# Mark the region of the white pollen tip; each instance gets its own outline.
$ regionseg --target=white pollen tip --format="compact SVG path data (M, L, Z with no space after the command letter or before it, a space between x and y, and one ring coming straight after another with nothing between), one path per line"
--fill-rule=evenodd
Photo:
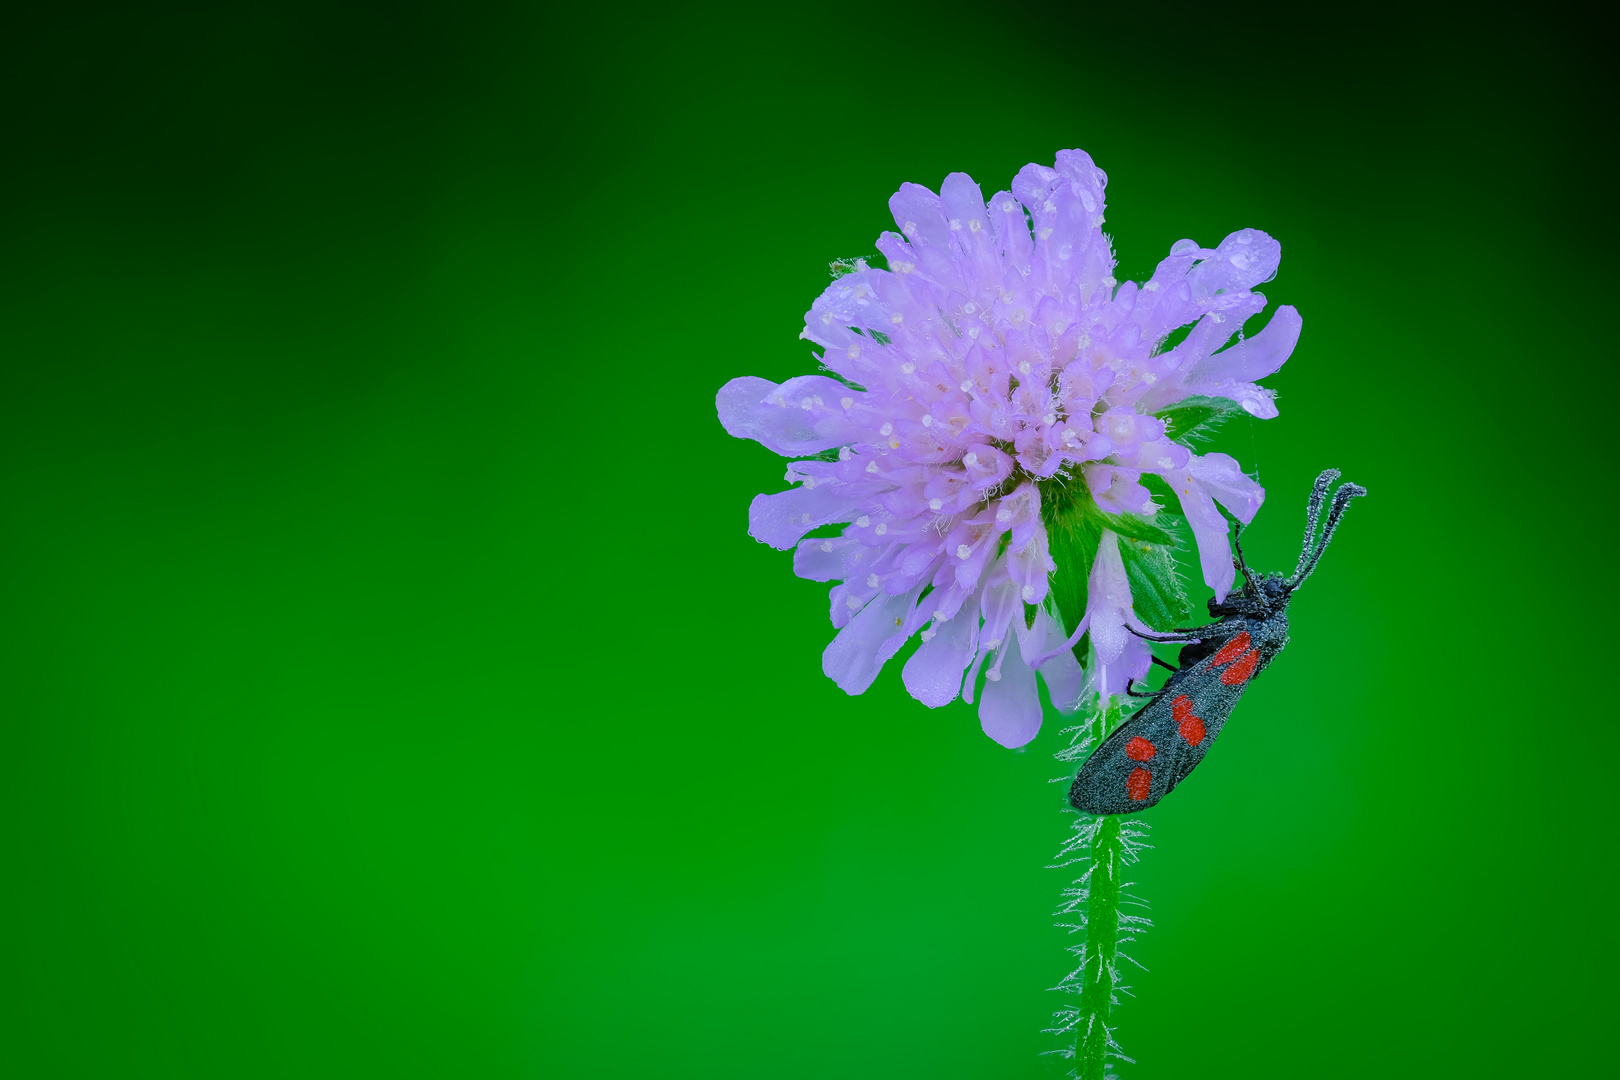
M972 555L972 549L966 544L960 544L957 549L957 554L958 558L965 561Z
M866 515L862 515L856 519L855 523L858 527L865 528L870 525L870 518Z
M970 379L965 379L960 384L959 389L964 392L970 392L973 388L973 381Z
M909 361L907 361L901 365L901 369L902 373L909 375L915 371L915 364Z
M852 610L858 610L861 606L861 602L857 597L851 596L846 599L846 606Z
M993 682L999 682L1001 678L1001 674L998 670L991 669L986 672L986 679Z
M963 463L969 467L978 466L978 455L974 452L969 452L963 459Z
M889 436L893 431L893 423L885 422L880 429L880 434L884 436Z
M1032 602L1036 594L1035 586L1026 583L1021 590L1021 595L1026 602Z
M875 474L879 472L878 464L874 461L868 463L865 470L866 472Z
M843 409L850 409L854 403L854 398L847 396L840 398L840 404Z
M921 419L921 423L926 427L931 427L933 423L933 417L929 414L924 414Z
M941 499L937 498L932 498L929 503L929 508L934 511L938 511L942 509L943 503Z
M1014 515L1011 510L1003 508L998 510L996 517L997 521L1002 522L1006 522L1011 521Z
M874 530L877 535L885 535L888 530L886 523L879 523Z
M921 632L919 636L921 640L925 644L933 639L933 637L937 635L937 630L932 629L928 629Z
M878 588L880 584L880 578L874 573L868 575L867 584L869 588Z
M820 550L824 553L829 553L833 551L833 545L831 541L823 541L820 546Z

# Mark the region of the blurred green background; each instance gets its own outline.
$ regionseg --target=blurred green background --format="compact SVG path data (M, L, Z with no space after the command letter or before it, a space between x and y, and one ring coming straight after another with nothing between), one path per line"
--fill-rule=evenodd
M1082 146L1111 176L1109 219L1124 276L1145 276L1174 241L1258 226L1283 241L1283 272L1265 291L1307 320L1272 422L1235 423L1222 438L1271 492L1247 545L1258 566L1292 564L1310 477L1331 464L1371 489L1294 611L1294 643L1237 713L1211 762L1150 817L1155 847L1135 873L1155 919L1117 1031L1139 1078L1612 1075L1616 714L1605 635L1614 600L1611 100L1605 48L1586 10L1173 8L1160 5L804 5L739 9L289 3L39 8L6 16L0 330L0 1005L0 1072L17 1077L1040 1077L1060 1075L1045 1026L1068 958L1049 914L1067 875L1044 868L1063 837L1055 722L1022 754L985 739L969 706L931 712L904 695L896 665L855 700L821 676L826 593L744 532L749 497L781 486L781 460L720 430L712 398L726 378L811 371L799 324L834 258L870 252L895 187L965 169L994 192L1024 163Z

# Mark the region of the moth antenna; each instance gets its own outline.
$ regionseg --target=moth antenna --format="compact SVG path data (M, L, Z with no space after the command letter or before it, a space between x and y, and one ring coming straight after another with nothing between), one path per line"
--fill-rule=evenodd
M1234 529L1233 544L1235 552L1234 564L1243 576L1246 591L1250 594L1258 597L1263 608L1269 610L1270 606L1263 590L1259 588L1247 565L1242 551L1240 539L1243 525L1240 521Z
M1290 592L1298 587L1313 571L1332 538L1351 500L1367 494L1367 490L1358 484L1347 482L1335 492L1323 529L1321 537L1302 571L1297 572L1289 581L1286 587Z
M1320 515L1329 487L1341 475L1338 469L1326 469L1318 476L1314 483L1307 507L1307 520L1301 554L1293 576L1291 580L1303 580L1306 565L1315 547L1315 536Z

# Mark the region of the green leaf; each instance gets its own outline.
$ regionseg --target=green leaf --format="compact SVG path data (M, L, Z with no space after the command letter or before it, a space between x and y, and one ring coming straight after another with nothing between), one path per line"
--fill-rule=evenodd
M1179 544L1174 535L1157 526L1153 521L1135 514L1116 515L1099 513L1103 526L1108 528L1124 537L1128 537L1173 548Z
M1155 630L1187 625L1191 621L1192 613L1189 600L1179 578L1172 550L1169 546L1121 536L1119 549L1131 588L1134 612Z
M1050 590L1066 629L1072 630L1083 616L1086 603L1086 582L1100 542L1102 523L1100 514L1067 514L1047 521L1049 551L1057 568L1050 580Z
M1120 549L1135 595L1153 595L1138 604L1138 612L1151 626L1183 626L1190 618L1186 597L1176 574L1174 553L1181 545L1176 535L1149 518L1133 514L1114 515L1102 512L1081 489L1078 498L1046 500L1042 506L1048 537L1049 549L1057 568L1050 580L1050 593L1066 628L1073 629L1084 615L1088 578L1105 528L1120 534ZM1086 642L1083 638L1074 651L1083 659ZM1175 616L1171 621L1153 621L1167 614Z
M1165 424L1166 435L1174 441L1190 447L1196 442L1206 441L1222 423L1243 410L1234 402L1223 398L1192 396L1153 415Z

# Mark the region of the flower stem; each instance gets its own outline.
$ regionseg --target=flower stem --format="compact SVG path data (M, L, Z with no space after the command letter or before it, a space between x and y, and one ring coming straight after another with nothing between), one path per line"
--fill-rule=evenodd
M1107 1024L1114 995L1120 917L1121 871L1123 864L1121 821L1116 815L1099 819L1092 839L1089 899L1086 915L1087 946L1082 966L1076 1050L1076 1074L1080 1080L1104 1080L1111 1039Z
M1108 1021L1118 993L1130 989L1122 983L1118 961L1131 959L1120 949L1152 924L1146 916L1123 914L1122 903L1145 908L1143 901L1125 892L1124 870L1138 861L1149 830L1144 822L1119 816L1091 817L1082 815L1073 823L1071 834L1060 852L1057 866L1084 865L1084 872L1063 893L1064 900L1056 913L1075 919L1058 925L1084 937L1083 943L1068 949L1080 962L1054 989L1078 996L1077 1006L1056 1011L1056 1025L1048 1031L1074 1043L1050 1052L1073 1058L1077 1080L1107 1080L1109 1059L1129 1061L1113 1038ZM1124 719L1124 711L1116 701L1099 708L1085 724L1069 729L1073 736L1070 746L1056 755L1063 762L1079 760Z

